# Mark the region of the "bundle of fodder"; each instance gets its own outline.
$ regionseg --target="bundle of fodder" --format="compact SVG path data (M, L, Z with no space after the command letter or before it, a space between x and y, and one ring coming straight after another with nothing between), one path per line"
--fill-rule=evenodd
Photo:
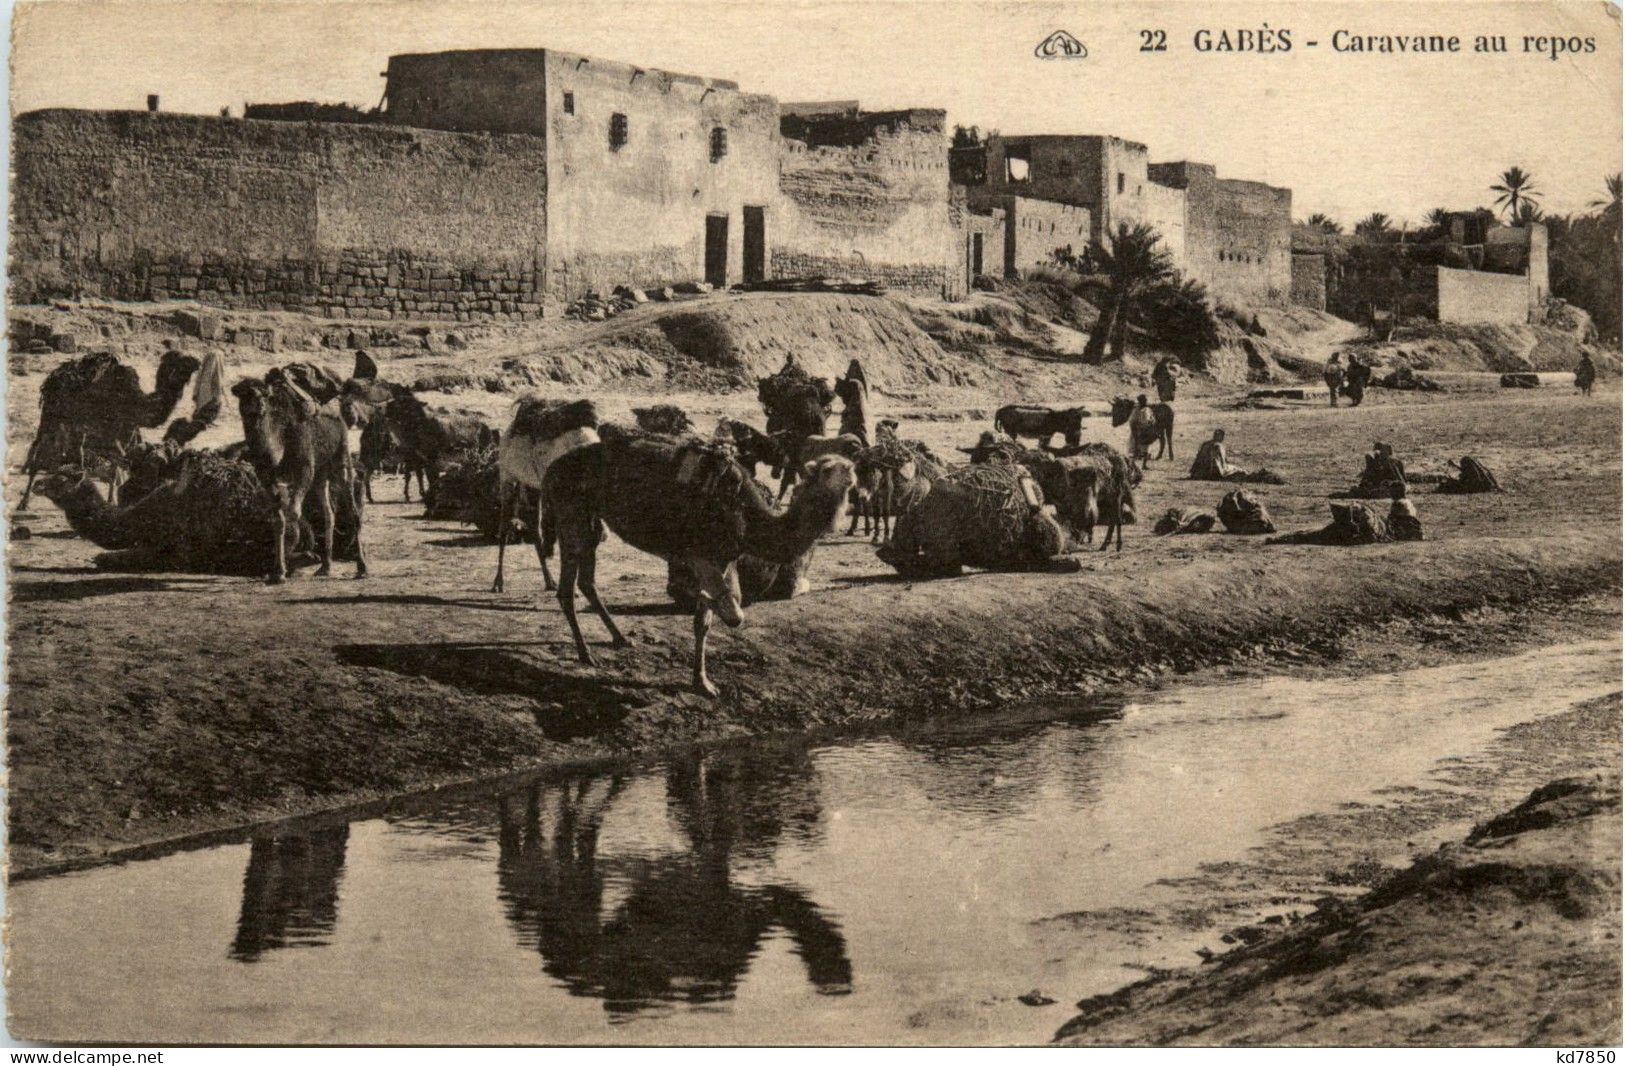
M966 566L997 570L1053 568L1068 545L1068 535L1050 508L1044 506L1043 491L1024 467L1000 464L979 464L953 469L932 483L921 499L899 518L893 540L879 549L878 556L905 576L917 578L955 576Z
M274 554L275 508L252 466L245 460L219 452L180 450L165 461L157 450L143 455L142 495L121 507L106 503L94 485L72 470L53 475L42 491L61 507L75 532L108 551L94 559L98 568L127 571L161 570L239 575L268 573ZM313 561L321 518L317 504L307 498L301 523L284 533L291 563ZM360 499L333 498L336 509L334 556L339 560L354 559Z
M648 433L665 436L683 436L694 432L694 426L686 412L676 405L668 404L661 404L643 408L634 408L632 413L640 430Z
M758 397L765 410L771 414L800 399L811 397L827 412L835 398L833 386L827 378L815 378L797 363L788 363L774 374L758 380Z
M426 504L426 517L436 520L454 521L474 526L482 536L495 543L504 517L501 479L496 444L460 449L452 453L438 477L438 481ZM519 528L510 532L510 539L535 540L534 519L536 511L536 491L520 486L520 499L512 501L511 518Z
M1250 493L1240 488L1225 495L1218 505L1217 516L1227 533L1245 535L1268 534L1276 532L1276 528L1265 505Z

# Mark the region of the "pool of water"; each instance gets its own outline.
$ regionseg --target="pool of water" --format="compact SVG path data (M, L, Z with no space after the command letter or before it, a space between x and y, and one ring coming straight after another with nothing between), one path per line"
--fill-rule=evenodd
M1129 943L1069 941L1044 919L1068 912L1136 906L1165 879L1246 852L1272 825L1403 785L1427 784L1438 759L1481 751L1500 729L1621 688L1619 644L1600 640L1490 661L1341 680L1278 679L1176 688L1138 702L1058 708L1054 715L801 746L754 744L701 752L620 773L554 777L312 831L267 830L248 841L12 885L8 1001L14 1028L37 1037L112 1042L872 1043L1043 1042L1070 1014L1073 1000L1136 979ZM1014 997L1036 987L1060 1001L1034 1009Z

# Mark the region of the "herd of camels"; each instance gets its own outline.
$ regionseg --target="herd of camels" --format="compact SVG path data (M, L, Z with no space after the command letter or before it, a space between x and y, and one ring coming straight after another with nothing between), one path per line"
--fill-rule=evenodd
M41 424L23 465L28 481L20 511L36 488L61 506L76 530L103 546L138 551L165 523L196 539L199 526L261 531L245 539L236 529L240 557L257 552L273 584L288 577L290 554L303 542L314 546L319 576L331 574L337 544L363 578L369 569L359 528L380 439L390 440L430 494L442 461L460 447L494 446L503 513L517 520L521 501L534 501L535 542L547 589L555 590L581 663L597 665L576 617L577 594L592 608L617 648L627 643L597 588L597 552L606 527L632 547L668 560L673 595L693 603L692 684L707 697L718 691L706 672L706 645L713 614L732 628L743 623L745 605L777 586L785 596L805 590L812 549L852 511L852 533L862 516L877 543L894 551L918 502L939 484L938 503L953 499L954 471L920 442L899 439L896 421L871 419L868 382L857 359L833 384L807 374L791 357L782 371L759 382L767 429L725 418L711 437L700 437L675 407L639 410L637 428L601 422L591 400L521 399L506 433L428 408L407 387L386 381L364 351L347 380L311 363L295 362L233 385L245 439L213 453L184 447L173 431L166 445L142 444L140 430L158 428L172 415L200 361L171 348L161 360L152 392L143 391L136 372L105 352L71 360L52 371L41 388ZM1153 442L1171 455L1171 420L1141 399L1114 403L1113 424L1129 424L1131 456L1077 439L1078 409L1004 407L995 422L1008 436L964 449L973 463L1003 462L1012 469L1007 495L1063 532L1039 554L1052 554L1070 538L1092 541L1095 523L1107 523L1107 544L1133 516L1132 491ZM949 558L933 560L933 573L958 572L960 562L990 565L971 548L960 560L949 536ZM501 520L495 590L502 590L505 546L515 522ZM755 477L763 463L780 479L776 494ZM842 403L838 433L825 433L837 397ZM112 485L106 502L88 481L93 475ZM960 519L939 508L930 520L952 524ZM556 583L548 560L556 543L560 561ZM1023 449L1016 437L1035 438L1040 448ZM189 500L193 520L174 520ZM352 429L360 430L361 448L351 451ZM1064 436L1065 447L1049 448L1053 433Z

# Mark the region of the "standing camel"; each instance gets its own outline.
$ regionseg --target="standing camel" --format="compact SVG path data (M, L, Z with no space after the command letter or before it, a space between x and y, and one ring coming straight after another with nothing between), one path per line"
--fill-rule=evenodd
M549 469L543 486L544 514L557 531L561 560L559 599L582 663L596 664L581 633L574 606L577 588L602 620L617 647L627 644L596 590L596 554L606 525L632 547L688 566L698 585L694 618L693 687L704 695L715 696L718 691L706 674L706 641L713 610L731 628L744 622L736 563L746 552L769 563L790 564L838 525L856 480L850 461L830 456L809 464L786 512L776 515L767 495L725 451L698 444L606 433L603 440L561 456Z
M138 373L107 352L93 353L57 366L46 378L40 392L40 424L23 465L29 479L18 510L26 510L37 473L64 463L113 458L138 436L139 428L158 428L169 418L200 364L196 358L168 348L160 360L153 392L142 392Z
M247 457L276 505L273 566L268 580L275 584L287 579L286 531L298 523L307 498L315 499L322 521L317 576L330 575L335 531L334 487L356 506L356 578L367 576L367 565L361 539L361 502L348 445L346 424L335 406L320 402L294 382L283 369L273 369L263 381L243 380L233 387L244 428Z
M562 455L598 441L598 416L590 399L570 402L529 397L520 400L508 432L501 437L498 448L499 496L498 568L491 591L503 592L505 546L510 533L510 518L527 489L536 493L537 515L533 528L546 591L557 589L548 564L554 538L543 522L541 490L548 467Z

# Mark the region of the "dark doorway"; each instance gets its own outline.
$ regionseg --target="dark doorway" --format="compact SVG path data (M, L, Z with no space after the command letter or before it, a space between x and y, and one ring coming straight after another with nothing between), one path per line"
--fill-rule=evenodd
M743 211L743 280L748 283L765 280L765 208L758 206L744 206Z
M983 234L975 232L972 236L971 259L971 273L973 279L984 273L983 264L984 247Z
M705 264L705 281L716 287L724 287L727 283L727 265L728 219L726 215L707 215L706 222Z

